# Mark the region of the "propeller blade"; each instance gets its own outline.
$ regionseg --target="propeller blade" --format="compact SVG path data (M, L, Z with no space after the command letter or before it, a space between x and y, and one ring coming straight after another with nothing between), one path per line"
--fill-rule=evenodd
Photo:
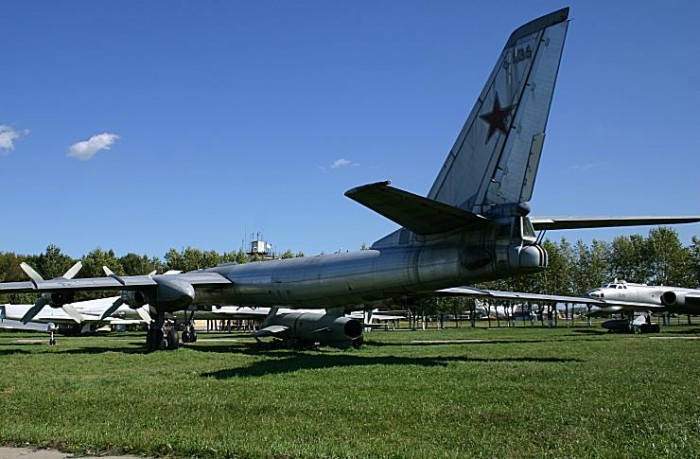
M79 324L83 321L83 317L82 316L74 307L69 304L65 304L61 306L61 309L74 320Z
M20 263L20 267L25 273L31 279L35 285L40 283L44 281L44 280L40 274L35 271L32 267L25 262L21 262L23 263Z
M115 300L110 307L105 310L100 317L100 320L104 320L108 317L112 315L123 303L124 305L124 301L121 297L116 300Z
M62 277L66 279L71 279L75 277L82 267L82 263L83 262L79 261L69 269Z
M37 301L25 314L21 319L22 324L26 324L34 318L49 302L47 299L42 296Z
M140 308L136 309L137 314L141 317L141 319L145 321L150 323L152 321L151 316L149 310L149 305L145 305Z

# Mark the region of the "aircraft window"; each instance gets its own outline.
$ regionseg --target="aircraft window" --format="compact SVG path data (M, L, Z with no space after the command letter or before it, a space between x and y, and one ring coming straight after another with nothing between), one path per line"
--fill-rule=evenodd
M532 240L536 239L536 234L533 225L528 217L522 217L522 235L523 239L528 239Z

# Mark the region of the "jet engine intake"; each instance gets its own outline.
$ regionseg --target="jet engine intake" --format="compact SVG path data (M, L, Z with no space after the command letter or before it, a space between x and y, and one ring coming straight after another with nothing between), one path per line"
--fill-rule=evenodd
M661 302L666 306L685 306L685 294L681 293L677 293L673 291L665 291L661 296Z

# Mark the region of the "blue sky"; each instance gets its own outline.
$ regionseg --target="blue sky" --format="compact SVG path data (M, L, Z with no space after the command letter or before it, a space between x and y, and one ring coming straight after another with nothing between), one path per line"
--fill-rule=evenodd
M358 185L388 179L398 188L426 194L512 29L561 6L571 5L570 25L532 205L534 215L700 215L700 125L700 4L693 2L608 2L318 1L205 2L175 1L4 1L1 8L0 40L4 44L0 74L0 181L4 192L0 250L39 254L52 242L76 258L96 247L161 256L170 248L194 247L219 251L238 250L243 239L258 231L278 249L314 253L354 250L395 229L396 225L343 196L344 191ZM647 233L647 228L548 233L551 238L612 240L617 234ZM676 227L685 243L700 230L697 224Z

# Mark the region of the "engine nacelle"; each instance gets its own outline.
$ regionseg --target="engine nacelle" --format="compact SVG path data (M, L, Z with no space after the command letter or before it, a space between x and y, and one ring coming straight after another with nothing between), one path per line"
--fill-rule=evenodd
M137 309L141 307L149 302L148 298L143 292L139 291L122 291L120 296L124 303L133 309Z
M58 308L66 304L74 302L75 292L49 292L42 295L51 307Z
M195 295L195 289L190 283L184 280L175 278L161 278L156 279L157 286L144 290L126 290L121 292L121 297L123 301L133 309L138 309L147 303L159 309L169 312L185 309L194 301Z
M286 327L286 331L281 337L300 344L312 344L317 343L339 347L348 347L354 344L360 344L363 336L363 327L361 322L356 319L323 313L294 312L279 314L271 318L266 322L266 326L276 325Z
M681 292L677 292L671 290L664 292L661 296L661 302L666 306L672 306L681 307L685 306L685 293Z
M157 278L157 286L155 290L155 298L152 298L150 304L159 308L171 311L185 309L191 305L195 297L195 289L190 283L184 280L175 278L169 278L166 276Z

